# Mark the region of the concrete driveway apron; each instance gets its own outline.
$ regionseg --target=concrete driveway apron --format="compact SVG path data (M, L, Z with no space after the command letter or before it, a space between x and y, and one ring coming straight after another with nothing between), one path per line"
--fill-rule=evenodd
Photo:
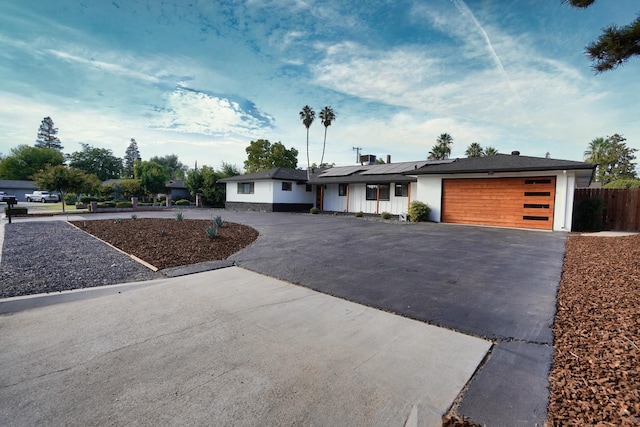
M427 223L416 224L374 221L355 217L293 214L226 213L227 218L255 226L262 233L257 242L232 258L241 267L306 286L318 291L457 331L493 340L495 344L490 355L473 378L455 411L477 422L489 425L542 425L546 418L548 399L548 376L553 354L552 326L555 313L557 286L561 278L566 233L559 233Z

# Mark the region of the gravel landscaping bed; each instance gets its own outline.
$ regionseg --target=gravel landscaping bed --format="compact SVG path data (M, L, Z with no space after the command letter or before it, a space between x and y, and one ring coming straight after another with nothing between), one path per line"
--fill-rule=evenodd
M108 285L154 279L161 276L137 262L63 221L47 221L45 222L16 222L4 225L4 242L0 269L2 276L0 287L0 298Z

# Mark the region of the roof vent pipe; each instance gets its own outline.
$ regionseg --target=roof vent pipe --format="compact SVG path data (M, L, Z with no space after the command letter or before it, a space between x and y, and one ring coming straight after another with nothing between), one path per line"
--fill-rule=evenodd
M391 155L387 154L386 159L386 163L389 164L391 163Z
M518 156L520 155L520 152L518 151L513 151L512 150L511 155Z

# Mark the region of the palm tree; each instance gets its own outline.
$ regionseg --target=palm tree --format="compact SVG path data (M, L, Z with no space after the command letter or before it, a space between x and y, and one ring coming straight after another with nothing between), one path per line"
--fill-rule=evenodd
M307 174L309 174L310 163L309 156L309 129L315 118L315 113L313 109L309 106L305 105L302 109L299 114L300 118L307 130L307 162L308 163Z
M498 154L498 150L494 147L489 146L484 149L484 156L492 156Z
M443 160L447 158L446 149L444 145L440 144L435 144L432 148L428 155L428 160Z
M442 146L442 150L445 154L444 160L445 159L449 158L449 157L451 153L451 146L453 143L453 139L450 134L446 133L442 133L436 140L437 144Z
M484 153L484 151L480 144L476 142L470 144L464 154L468 157L482 157Z
M604 174L604 164L609 151L610 143L609 139L600 137L592 140L584 154L585 161L596 165L596 181L602 182Z
M322 155L320 164L324 163L323 162L325 152L326 142L327 129L332 123L336 117L334 112L331 107L325 106L323 110L318 114L325 128Z

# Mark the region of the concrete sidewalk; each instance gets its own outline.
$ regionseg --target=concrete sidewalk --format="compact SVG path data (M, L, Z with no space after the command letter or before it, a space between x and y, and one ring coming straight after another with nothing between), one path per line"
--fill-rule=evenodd
M95 297L90 289L73 294L78 300L46 306L35 301L48 296L1 300L0 305L20 303L37 307L0 316L2 347L0 354L0 425L233 425L436 426L490 349L491 342L393 315L235 267L186 276L147 282L150 286L123 291L123 286Z

